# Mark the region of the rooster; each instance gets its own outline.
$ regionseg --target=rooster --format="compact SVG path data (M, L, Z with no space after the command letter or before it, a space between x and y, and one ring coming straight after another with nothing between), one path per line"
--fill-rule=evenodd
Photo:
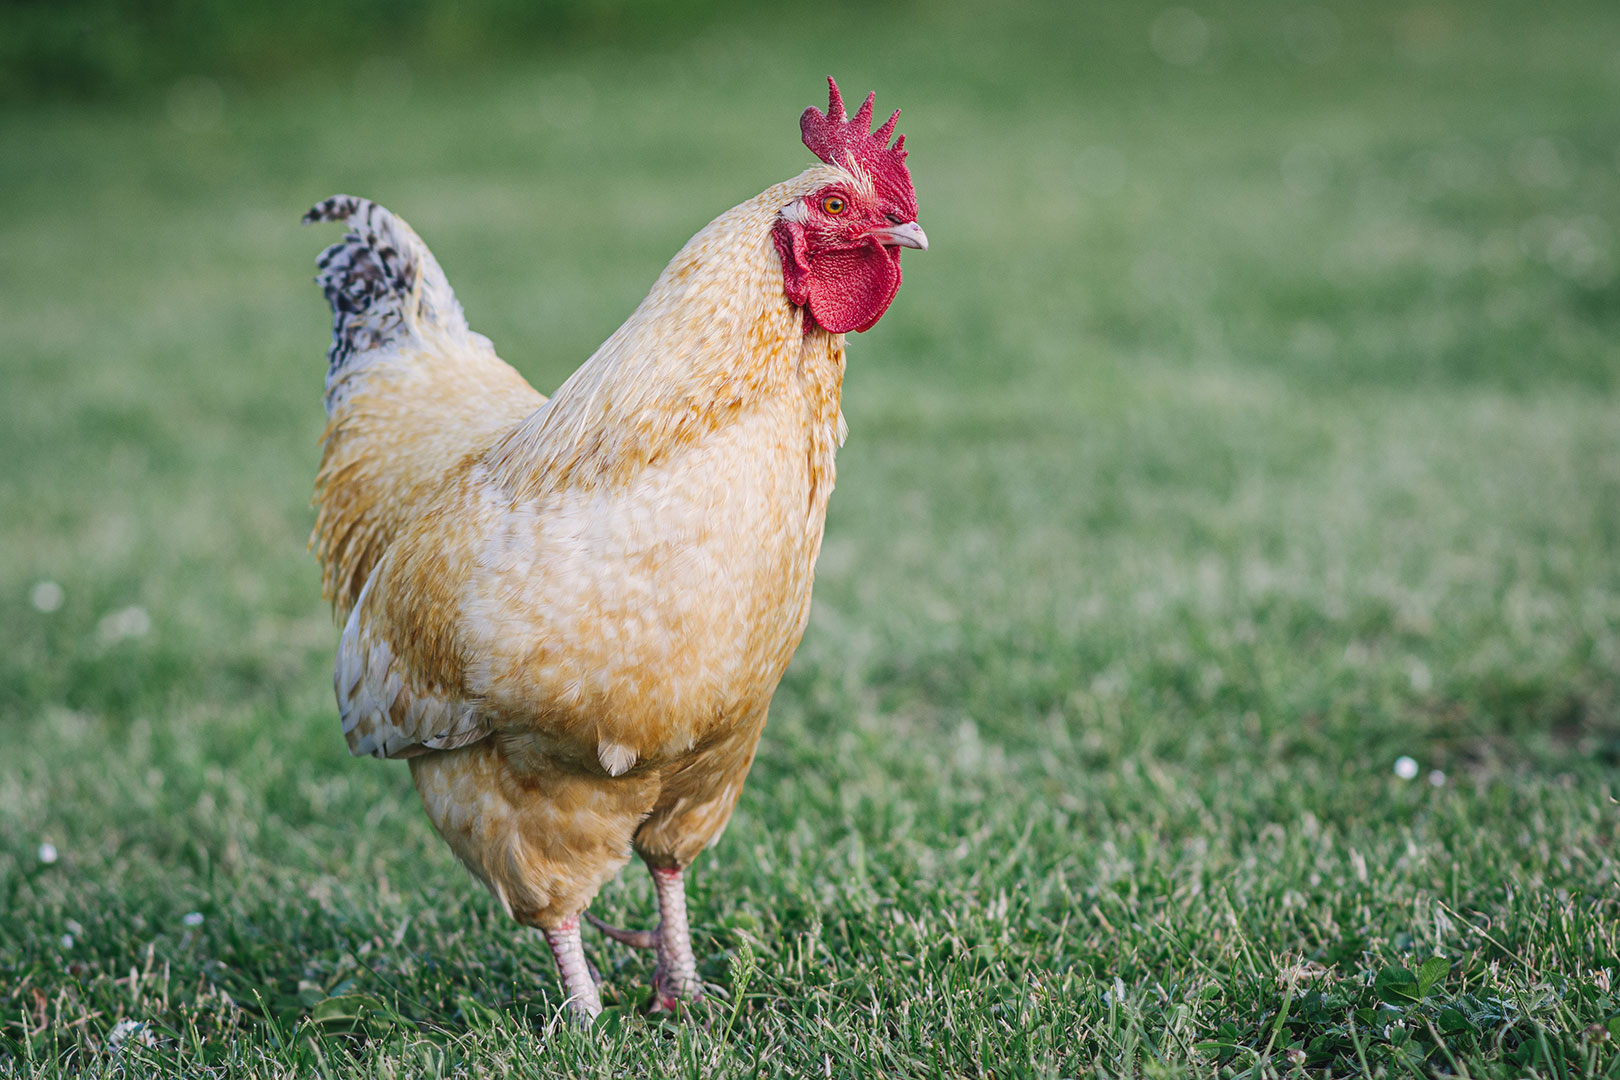
M802 141L823 163L725 212L695 235L670 262L631 316L548 399L536 391L470 327L440 267L416 233L386 209L365 199L335 195L310 210L304 221L346 221L348 233L320 256L318 280L334 313L325 389L327 416L313 540L326 594L343 624L333 682L350 753L405 760L434 828L515 921L545 933L573 1016L587 1020L601 1010L599 991L582 949L581 919L598 890L637 853L652 873L659 910L656 930L630 933L597 923L618 940L655 949L654 1011L702 998L686 913L683 872L727 825L751 765L773 693L805 629L837 449L847 432L840 409L845 334L873 327L901 286L900 248L926 249L901 136L890 145L899 113L872 132L872 94L851 119L831 78L828 110L802 114Z

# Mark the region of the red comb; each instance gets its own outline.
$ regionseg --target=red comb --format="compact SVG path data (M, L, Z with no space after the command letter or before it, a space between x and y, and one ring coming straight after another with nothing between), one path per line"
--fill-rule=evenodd
M899 202L909 218L916 217L915 198L908 170L905 165L904 134L899 136L891 148L888 144L901 112L897 109L877 132L871 130L875 93L870 93L854 117L849 119L836 81L829 75L829 106L825 115L811 106L800 116L804 144L826 164L846 167L852 162L871 176L881 193Z

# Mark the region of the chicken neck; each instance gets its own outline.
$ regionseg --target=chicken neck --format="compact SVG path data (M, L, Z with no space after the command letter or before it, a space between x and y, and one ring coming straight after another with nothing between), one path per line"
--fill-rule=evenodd
M671 261L637 309L549 399L494 446L485 459L490 475L515 497L532 499L565 487L622 481L689 446L768 396L783 393L806 393L815 421L827 414L836 421L842 374L843 337L807 325L805 312L788 301L771 229L781 206L825 181L830 170L819 167L775 187L721 215L693 237Z

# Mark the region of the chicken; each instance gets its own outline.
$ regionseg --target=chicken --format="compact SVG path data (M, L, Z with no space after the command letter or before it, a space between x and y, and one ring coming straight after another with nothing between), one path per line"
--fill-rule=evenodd
M822 163L722 214L685 244L626 322L547 399L529 386L469 325L440 267L415 232L387 210L364 199L337 195L312 208L305 221L347 221L348 233L320 256L318 280L334 312L325 394L327 417L313 540L326 593L343 625L333 681L350 753L405 760L434 828L516 922L546 934L573 1014L588 1019L602 1007L582 946L580 919L599 889L637 853L652 872L660 913L655 931L611 935L655 949L654 1010L702 997L688 926L682 873L727 825L754 757L774 691L805 629L837 449L846 433L840 405L845 333L873 327L900 288L900 248L926 249L901 137L889 146L899 113L872 132L872 95L851 119L831 78L828 112L805 110L801 136Z

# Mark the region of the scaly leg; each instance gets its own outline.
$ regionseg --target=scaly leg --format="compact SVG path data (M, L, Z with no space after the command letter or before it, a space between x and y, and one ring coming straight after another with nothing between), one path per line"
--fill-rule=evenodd
M651 871L659 905L660 917L658 927L652 931L628 931L614 927L587 913L586 919L609 937L633 947L654 949L657 957L654 975L654 996L650 1012L674 1011L682 1002L695 1002L703 999L702 986L697 974L686 910L683 871L678 868L656 868Z
M662 868L651 870L661 912L657 935L654 983L658 1010L674 1010L682 1001L693 1002L703 999L703 990L697 974L686 909L683 871L679 868Z
M603 1010L598 989L584 954L578 917L571 917L553 929L544 932L558 966L573 1019L586 1025Z

